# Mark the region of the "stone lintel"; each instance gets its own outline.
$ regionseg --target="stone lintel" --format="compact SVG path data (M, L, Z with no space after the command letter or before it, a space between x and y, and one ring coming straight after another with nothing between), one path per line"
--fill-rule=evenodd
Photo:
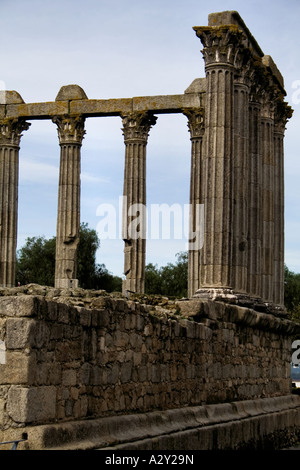
M76 115L81 114L85 116L117 116L124 113L132 112L133 108L132 102L132 98L122 98L120 99L97 99L79 100L75 100L70 102L70 113Z
M9 104L5 106L0 106L0 116L12 119L14 118L35 119L50 119L54 116L75 115L82 115L86 117L109 116L118 116L137 111L147 111L155 113L181 113L183 108L198 108L204 106L204 91L193 92L189 91L187 93L180 95L150 96L129 98L111 99L105 100L99 99L73 99L69 101L65 100L63 101L15 104Z
M53 116L60 115L65 115L69 113L69 107L67 101L59 101L57 102L44 102L38 103L18 104L20 105L15 104L7 105L6 108L6 118L14 118L35 119L49 119Z
M198 108L204 105L204 101L199 93L194 93L179 95L148 96L146 97L137 97L133 98L133 111L151 111L157 113L177 113L181 112L183 108Z
M212 13L208 15L208 26L217 26L234 25L238 26L238 28L244 32L247 38L248 42L248 46L256 56L263 57L264 54L256 40L251 33L241 17L237 11L224 11L222 12L218 12Z

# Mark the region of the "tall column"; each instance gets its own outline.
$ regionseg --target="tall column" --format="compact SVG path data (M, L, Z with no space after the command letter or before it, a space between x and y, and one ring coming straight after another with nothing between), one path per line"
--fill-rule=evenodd
M262 297L265 302L273 302L274 292L274 229L274 220L275 214L274 210L275 184L275 168L274 145L274 123L273 106L267 93L262 108L261 124L262 134Z
M205 129L204 120L204 109L194 109L192 110L182 110L188 119L188 127L190 132L191 144L191 162L190 185L190 202L189 225L189 230L190 234L189 239L188 264L188 297L192 297L200 287L202 275L202 264L201 259L203 252L202 248L204 228L204 221L202 217L202 210L204 206L205 187L203 149L203 138Z
M237 74L234 83L234 134L233 157L233 175L234 179L232 191L233 195L232 229L233 235L232 270L232 279L231 284L236 294L243 297L248 294L247 288L248 274L248 253L249 249L248 238L248 189L249 167L249 84L247 74L247 64L244 63L245 56L240 53L238 63L236 64L241 72Z
M16 247L17 243L18 196L19 162L19 146L21 137L23 131L28 129L30 124L22 120L7 120L0 121L0 287L10 287L15 286Z
M143 113L132 113L122 116L125 151L124 189L123 194L124 198L123 213L123 239L125 244L124 251L124 273L126 278L123 282L123 292L128 291L138 293L144 293L146 247L146 149L148 137L150 129L156 122L157 118L150 113L145 112Z
M203 252L203 272L200 288L194 296L231 301L235 299L232 271L233 261L233 251L236 235L233 231L234 177L234 116L235 108L234 87L235 59L242 45L243 33L234 26L221 26L219 27L195 27L196 33L204 45L203 53L205 61L206 80L205 141L204 162L206 187L204 203L205 230Z
M248 206L249 210L248 239L249 248L248 253L248 278L247 289L250 296L258 301L262 300L262 207L262 167L261 144L261 105L256 93L251 94L249 112L249 174L248 189L249 193Z
M55 286L61 288L69 288L78 286L77 273L77 249L79 241L80 215L80 171L81 163L80 154L82 141L85 133L84 128L85 119L81 116L74 117L54 117L53 121L57 126L60 148L60 165L57 220L56 253L55 278Z
M284 137L287 120L291 117L292 111L290 107L283 103L277 101L275 109L274 124L274 146L275 168L275 185L274 204L275 208L274 229L274 296L273 300L275 305L280 306L284 306Z

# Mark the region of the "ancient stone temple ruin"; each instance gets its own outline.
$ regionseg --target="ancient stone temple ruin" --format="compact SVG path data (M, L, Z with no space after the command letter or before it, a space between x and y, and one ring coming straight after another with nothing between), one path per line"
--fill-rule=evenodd
M2 348L0 359L0 436L16 439L22 430L26 432L29 448L106 448L191 449L236 448L274 443L284 436L288 440L297 437L300 421L300 404L297 396L291 394L290 366L292 337L299 329L289 318L284 308L284 131L292 110L286 102L283 79L271 57L265 55L236 11L209 14L208 26L193 27L201 43L206 77L194 79L183 94L115 99L89 99L78 85L62 86L54 102L25 103L16 91L1 91L0 127L0 285L3 289L0 301L0 337ZM150 306L137 298L111 297L102 293L79 293L76 271L76 258L80 220L80 164L86 118L119 116L125 145L123 228L124 250L124 292L144 294L146 243L146 226L141 221L139 238L132 237L128 230L132 216L130 208L136 205L146 206L146 150L152 127L159 124L159 114L180 113L186 115L191 144L190 197L190 239L188 281L188 299ZM35 119L50 119L57 128L60 151L60 167L57 223L55 289L37 288L11 289L15 284L18 201L18 165L21 136ZM204 242L195 242L200 232Z

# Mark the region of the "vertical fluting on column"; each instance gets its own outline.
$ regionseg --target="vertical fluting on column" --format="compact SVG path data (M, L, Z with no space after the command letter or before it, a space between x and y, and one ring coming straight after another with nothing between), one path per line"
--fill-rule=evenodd
M188 117L188 127L190 132L191 146L191 161L190 184L190 200L189 223L189 239L188 262L188 297L191 298L200 287L202 275L201 270L202 265L201 258L203 252L202 248L204 227L204 222L202 218L202 209L204 205L205 185L204 170L203 166L204 162L203 157L203 138L205 129L204 120L204 109L191 109L182 111Z
M249 247L248 254L248 275L247 290L250 297L259 300L262 298L262 282L261 278L262 268L262 168L261 145L261 106L256 95L251 93L249 112L249 175L248 188L249 192L248 203L248 215L249 219L248 230L248 243Z
M246 73L242 73L236 77L234 85L234 134L233 157L233 186L232 184L233 198L232 229L233 233L232 266L232 277L231 284L235 293L244 296L247 294L248 268L248 191L249 165L249 88ZM239 69L244 70L247 68L242 54L239 61Z
M81 158L80 154L82 141L85 133L84 128L85 119L81 116L69 117L56 117L52 120L57 126L60 148L60 166L59 179L58 202L57 224L56 247L55 282L55 286L59 288L69 288L78 286L77 273L77 249L79 241L80 215L80 178Z
M274 124L274 146L275 168L275 174L274 209L275 213L274 222L274 296L273 300L276 306L284 306L284 137L286 124L289 117L291 117L292 112L290 107L278 100L275 107Z
M123 222L124 258L124 273L126 278L123 282L123 292L128 291L138 293L144 293L145 275L146 245L146 150L149 132L152 126L155 125L157 118L150 113L145 112L143 113L131 113L122 117L125 152L124 187L123 192Z
M203 272L201 282L201 287L196 293L196 297L204 297L231 300L235 297L233 293L235 275L233 278L233 249L235 238L233 231L234 177L234 140L235 108L234 87L235 59L243 41L243 33L235 27L230 26L202 27L195 27L196 33L204 45L203 53L205 61L206 81L205 135L204 166L205 170L206 190L204 201L204 222L205 228L203 252Z
M6 120L0 122L0 287L10 287L15 286L16 249L17 241L18 202L19 161L19 147L21 136L23 131L28 129L30 124L22 120Z
M272 106L268 93L263 104L261 120L262 140L262 297L265 302L273 302L274 294L274 215L275 217L274 209L275 169L274 146L274 119Z

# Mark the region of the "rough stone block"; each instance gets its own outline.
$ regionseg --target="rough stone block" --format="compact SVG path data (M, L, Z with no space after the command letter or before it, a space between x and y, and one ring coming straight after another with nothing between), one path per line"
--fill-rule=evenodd
M7 349L24 349L32 345L34 341L34 336L36 323L35 320L24 318L8 318L7 323L7 338L6 345Z
M25 388L16 386L12 386L9 391L8 395L7 408L8 413L12 420L18 423L34 423L50 421L55 418L56 404L56 390L54 386L34 388Z
M37 306L35 297L29 295L25 296L21 295L22 296L5 296L0 299L0 315L11 317L11 316L18 317L26 317L33 316L36 310L36 306Z

